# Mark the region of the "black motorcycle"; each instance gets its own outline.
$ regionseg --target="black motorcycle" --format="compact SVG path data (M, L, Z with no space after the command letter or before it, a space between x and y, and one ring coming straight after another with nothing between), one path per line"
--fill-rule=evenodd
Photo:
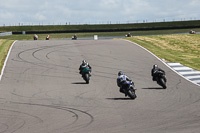
M167 82L166 78L165 73L161 72L163 71L158 71L157 74L156 78L157 84L158 84L164 88L162 89L166 89L167 88L166 83Z

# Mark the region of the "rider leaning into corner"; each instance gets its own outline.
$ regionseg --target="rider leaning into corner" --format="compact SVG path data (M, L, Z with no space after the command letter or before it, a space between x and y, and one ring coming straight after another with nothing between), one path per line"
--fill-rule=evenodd
M122 81L128 82L126 81L132 82L133 86L134 84L130 78L123 73L124 72L119 71L118 73L117 84L119 88L120 86L120 90L118 90L122 93L126 93L123 91L122 85Z
M90 69L90 73L92 68L91 66L90 66L88 62L85 61L87 60L83 60L82 63L79 68L80 72L79 73L81 74L83 69L87 67Z
M162 74L165 75L165 71L159 68L158 65L154 64L156 65L153 65L153 67L151 71L152 80L155 81L157 81L158 73L160 72L164 73ZM166 78L164 77L165 82L166 82Z

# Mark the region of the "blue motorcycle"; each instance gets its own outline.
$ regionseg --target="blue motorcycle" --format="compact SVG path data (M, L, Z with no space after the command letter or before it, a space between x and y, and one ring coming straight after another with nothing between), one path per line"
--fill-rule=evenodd
M135 93L135 89L136 90L133 82L131 81L124 81L122 84L122 88L124 93L126 94L124 95L128 95L131 99L135 99L137 97Z

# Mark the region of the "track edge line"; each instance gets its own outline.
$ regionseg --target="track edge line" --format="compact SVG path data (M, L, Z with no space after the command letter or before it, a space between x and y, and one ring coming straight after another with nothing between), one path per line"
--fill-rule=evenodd
M200 85L194 82L193 82L182 75L169 66L169 65L157 56L147 49L136 43L129 40L124 39L120 39L126 41L127 41L135 45L136 45L141 48L148 52L155 57L169 68L180 76L193 84L194 84L198 86L200 86Z
M5 59L3 67L1 71L0 80L0 82L4 73L5 68L7 63L7 61L11 52L12 48L17 41L16 39L12 44L8 52L6 59Z

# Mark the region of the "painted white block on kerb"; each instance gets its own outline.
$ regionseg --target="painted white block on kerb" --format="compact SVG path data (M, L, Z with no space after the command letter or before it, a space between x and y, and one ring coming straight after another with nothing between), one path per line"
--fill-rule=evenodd
M98 40L98 35L94 35L94 40Z
M190 74L200 74L200 72L198 71L193 71L189 72L181 72L179 73L183 75Z
M166 63L170 66L173 67L174 66L178 66L182 64L179 63Z
M186 67L176 67L172 69L176 70L194 70L192 68Z

